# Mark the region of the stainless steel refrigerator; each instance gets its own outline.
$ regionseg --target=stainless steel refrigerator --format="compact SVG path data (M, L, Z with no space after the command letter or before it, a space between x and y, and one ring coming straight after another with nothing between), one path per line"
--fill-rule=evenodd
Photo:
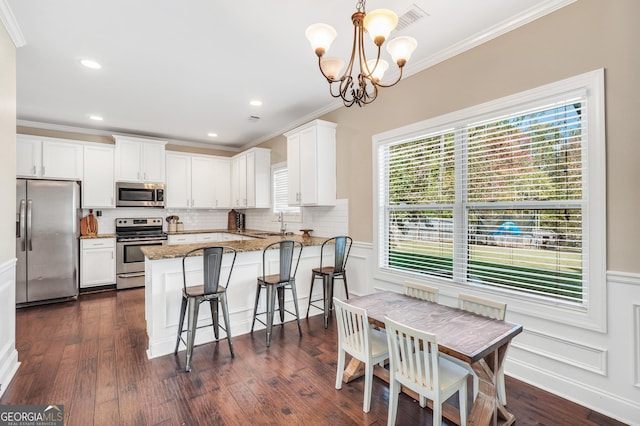
M16 292L16 301L17 305L49 301L58 301L77 296L79 275L79 223L81 216L79 183L71 181L35 180L17 179L16 214L16 253L17 261Z

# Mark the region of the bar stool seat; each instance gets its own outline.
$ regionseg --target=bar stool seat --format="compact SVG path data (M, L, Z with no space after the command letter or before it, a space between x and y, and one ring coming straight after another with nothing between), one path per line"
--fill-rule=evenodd
M303 246L300 242L289 240L283 240L271 244L263 249L263 274L257 278L257 286L251 334L257 321L266 326L266 347L270 346L271 337L274 320L276 293L277 295L280 321L280 325L285 324L285 312L296 317L300 337L302 335L295 278ZM268 262L267 258L275 249L279 250L278 256L279 262L279 274L267 274ZM285 309L285 290L291 290L295 313ZM259 299L262 289L266 289L266 306L264 312L258 312ZM260 315L266 315L266 321L261 320Z
M336 236L323 242L321 247L320 266L312 269L312 273L307 314L308 319L311 306L324 311L324 327L328 328L328 320L332 308L333 292L335 279L342 279L346 295L346 299L349 299L346 271L346 265L352 243L352 239L347 236ZM315 280L319 278L323 280L323 289L322 298L317 299L313 299L313 289ZM325 248L333 244L334 246L334 261L332 266L325 265ZM315 302L323 302L321 307Z
M215 340L219 341L219 327L225 331L232 358L235 356L232 341L230 329L227 295L226 291L228 286L237 254L236 250L230 247L218 246L211 246L192 250L185 254L182 260L183 286L182 299L176 344L174 354L177 354L181 340L186 346L186 360L185 371L191 371L191 362L195 339L195 333L198 328L213 326ZM203 284L187 286L186 260L196 253L202 251L203 267ZM204 302L210 302L212 323L198 327L197 325L199 309L199 305ZM220 278L224 253L233 255L225 285L220 285ZM224 327L219 325L218 305L222 307ZM184 321L188 310L187 328L184 330ZM188 333L186 341L182 338L184 332Z

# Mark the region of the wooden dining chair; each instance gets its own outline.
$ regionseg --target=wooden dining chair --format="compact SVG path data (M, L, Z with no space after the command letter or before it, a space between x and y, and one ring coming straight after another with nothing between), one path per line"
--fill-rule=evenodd
M490 318L500 320L504 320L506 312L506 304L462 293L458 295L458 308L467 311ZM450 356L446 354L441 355L467 369L473 377L473 397L475 401L479 387L479 380L477 375L469 364L456 358ZM504 369L501 365L499 371L495 372L496 382L496 386L500 402L506 406L506 392L504 378Z
M434 287L407 281L405 281L404 284L405 294L412 297L433 302L438 302L438 289Z
M397 413L398 397L402 387L406 387L420 395L421 401L424 396L433 401L433 426L439 426L442 422L442 404L458 391L460 418L460 425L465 425L467 416L467 381L468 371L460 366L441 357L439 353L435 335L417 330L413 328L395 321L385 316L385 326L389 350L390 389L389 394L388 425L395 425Z
M365 364L365 382L364 389L363 410L366 414L370 409L374 364L383 364L389 357L386 337L384 332L372 328L369 324L366 310L348 304L334 297L333 301L337 320L338 334L338 357L335 389L342 389L343 376L345 369L345 357L347 353Z

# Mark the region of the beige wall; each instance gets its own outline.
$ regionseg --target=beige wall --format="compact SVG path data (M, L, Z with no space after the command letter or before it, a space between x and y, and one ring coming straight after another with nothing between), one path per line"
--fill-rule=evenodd
M636 242L640 240L640 226L638 222L640 207L640 192L637 187L640 180L640 144L637 139L635 125L640 115L640 57L638 44L640 40L640 0L579 0L573 4L404 80L392 88L384 89L374 103L364 107L341 108L319 118L337 123L338 198L349 198L349 232L356 241L372 242L372 193L371 138L375 134L600 68L605 68L607 131L607 230L608 270L640 273ZM273 147L280 143L285 144L284 139L277 138L262 145Z
M0 25L0 153L0 195L3 207L0 211L0 265L11 259L15 258L15 180L16 173L15 156L16 111L16 50L3 25Z

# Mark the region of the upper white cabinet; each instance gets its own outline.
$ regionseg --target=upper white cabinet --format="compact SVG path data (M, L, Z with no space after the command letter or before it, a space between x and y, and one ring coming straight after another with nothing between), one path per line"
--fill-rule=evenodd
M84 151L83 155L84 161L84 174L82 188L82 204L83 208L115 208L115 190L114 186L115 149L115 145L97 144L85 144L83 147Z
M201 155L192 155L168 152L166 156L166 208L198 208L202 209L229 208L229 203L230 168L228 159L217 157Z
M312 206L331 206L336 204L336 124L320 120L316 120L285 133L287 140L288 197L289 205Z
M166 142L160 141L153 141L129 137L118 136L114 136L116 143L116 159L115 163L116 167L116 180L119 181L161 183L165 181L165 148Z
M66 140L26 135L17 135L16 152L16 176L21 177L55 179L66 179L81 180L83 173L83 148L80 143Z
M231 195L232 207L237 208L268 208L271 204L270 168L271 164L270 154L271 150L264 148L252 148L233 157L231 163Z

